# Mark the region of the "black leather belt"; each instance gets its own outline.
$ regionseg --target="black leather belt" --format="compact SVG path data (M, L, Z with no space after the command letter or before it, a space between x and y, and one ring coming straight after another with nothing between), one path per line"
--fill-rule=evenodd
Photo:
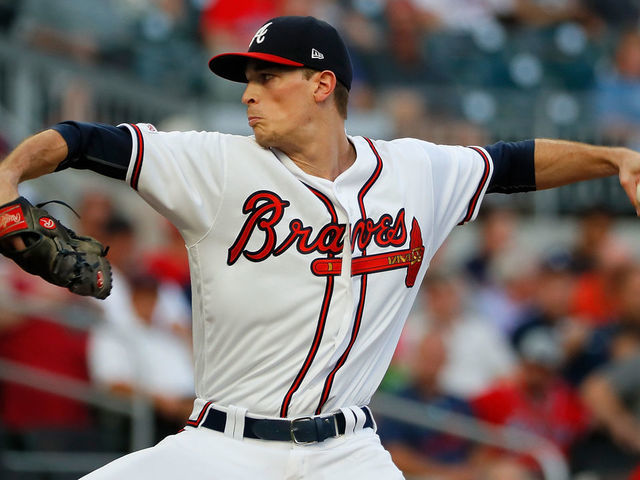
M344 415L342 411L325 416L302 417L291 420L283 419L259 419L244 417L244 437L248 438L279 441L291 441L298 444L321 442L329 438L336 437L345 433L346 424ZM200 425L222 433L225 429L227 414L212 407ZM368 406L362 408L366 418L363 428L373 428L374 422Z

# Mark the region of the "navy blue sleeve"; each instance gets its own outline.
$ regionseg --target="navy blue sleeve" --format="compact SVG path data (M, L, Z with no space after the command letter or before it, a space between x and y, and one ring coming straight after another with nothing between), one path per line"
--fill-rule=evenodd
M68 146L68 155L57 167L56 172L68 168L87 169L112 178L124 180L129 166L132 149L132 142L131 135L126 127L118 127L97 123L67 121L56 124L51 128L61 134Z
M536 190L534 156L535 144L535 140L527 140L518 142L500 142L484 147L490 155L493 161L494 169L493 174L486 193L511 193L531 191Z

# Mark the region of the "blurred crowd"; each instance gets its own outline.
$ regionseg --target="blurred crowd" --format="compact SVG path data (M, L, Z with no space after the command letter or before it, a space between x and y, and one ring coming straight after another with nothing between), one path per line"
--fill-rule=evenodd
M51 374L52 390L39 390L39 384L0 382L0 449L35 451L127 452L131 447L131 417L87 403L81 398L55 394L70 388L58 380L74 380L112 401L144 400L152 411L153 442L175 433L184 426L193 406L194 394L189 273L187 253L180 235L174 227L158 216L161 241L154 249L136 239L140 232L133 217L121 214L108 193L93 190L86 192L80 200L79 219L74 228L99 240L109 247L108 255L112 266L113 288L110 296L104 301L77 296L26 273L5 257L0 258L0 360L8 362L3 368L22 377L23 368ZM0 469L1 478L14 478ZM22 473L15 478L31 478ZM64 215L61 206L56 215Z
M452 414L534 434L555 446L576 476L571 478L630 479L640 471L640 259L617 229L618 219L604 207L594 207L581 213L570 241L539 253L526 249L519 234L528 217L501 203L486 202L474 227L473 248L448 256L446 243L432 262L381 390L420 403L426 416ZM0 257L0 361L51 373L55 378L74 379L113 399L144 398L153 409L156 440L180 430L189 415L194 397L191 339L189 275L186 247L177 231L157 215L160 240L152 249L142 238L136 220L119 209L109 195L93 188L80 198L80 218L74 228L109 245L115 287L105 302L76 296L25 273L8 260ZM129 418L28 383L0 382L0 442L4 448L14 450L128 451L131 427ZM408 478L452 480L526 480L540 478L540 465L516 443L501 448L435 429L427 429L380 416L377 427L383 442Z
M223 95L205 65L209 57L222 51L244 51L258 27L269 17L285 14L318 16L337 26L350 46L355 72L350 111L368 114L380 109L392 122L391 136L410 136L443 143L485 144L497 139L496 120L521 125L524 132L540 107L549 122L596 127L598 141L640 146L640 5L632 0L171 0L0 0L1 37L77 63L125 70L145 85L174 93L218 102ZM536 434L559 448L577 479L640 479L640 260L616 232L617 218L605 204L582 210L572 240L551 251L532 253L518 235L528 217L503 202L483 206L472 248L453 261L446 254L447 244L432 264L382 387L387 392L450 413ZM193 399L189 275L186 247L176 229L157 217L158 238L151 247L136 218L122 212L110 194L91 189L79 198L80 218L74 228L109 245L114 278L113 293L104 303L76 297L25 273L0 256L0 361L46 371L56 378L74 379L114 399L145 398L153 408L156 439L179 430L190 412ZM0 447L13 450L127 451L131 425L127 417L23 383L0 382ZM525 480L539 478L539 467L531 456L381 417L378 428L383 442L408 478L455 480ZM63 94L48 123L65 119L94 120L91 86L72 79L59 86ZM536 93L547 87L559 92L538 106ZM11 146L0 138L0 159ZM11 478L0 463L0 478ZM525 96L509 97L509 91L525 92Z
M395 358L383 385L384 390L440 409L439 416L450 412L535 434L548 441L563 453L574 474L593 475L574 478L631 479L640 469L640 263L630 249L615 231L615 219L606 208L594 207L581 213L572 243L535 255L523 249L517 233L523 219L513 209L488 205L483 209L476 250L455 264L442 265L436 260L430 267L418 303L408 321ZM410 478L459 479L493 478L517 480L537 478L539 467L529 455L491 447L446 433L414 427L390 419L379 423L380 436L398 465Z
M256 30L266 19L278 15L314 15L336 25L346 39L352 55L355 77L350 103L351 111L371 114L381 110L393 125L384 132L390 136L410 136L444 143L483 144L494 138L493 124L520 125L526 131L539 116L558 127L573 125L598 127L604 137L618 143L636 144L640 112L640 103L634 100L640 90L640 36L637 31L640 8L635 0L171 0L24 0L20 2L0 0L0 32L14 42L83 64L106 66L133 74L140 83L179 95L209 99L228 100L228 84L214 79L205 66L209 57L223 51L245 51ZM68 77L60 87L68 91L57 116L95 119L90 86ZM545 90L554 91L541 101L537 94ZM512 98L509 92L522 93Z

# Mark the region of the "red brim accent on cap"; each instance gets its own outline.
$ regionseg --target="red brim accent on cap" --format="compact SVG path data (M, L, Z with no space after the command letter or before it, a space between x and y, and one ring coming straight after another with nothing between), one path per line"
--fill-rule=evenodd
M247 64L251 59L255 59L278 64L292 66L303 67L304 64L275 55L265 53L253 52L241 52L239 53L225 53L214 56L209 62L209 67L212 72L219 76L229 80L246 83L247 81L245 72Z

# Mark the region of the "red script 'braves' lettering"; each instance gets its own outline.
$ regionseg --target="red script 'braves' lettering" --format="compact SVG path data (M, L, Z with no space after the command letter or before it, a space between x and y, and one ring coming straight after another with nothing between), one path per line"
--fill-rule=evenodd
M244 203L243 212L248 216L233 244L229 249L227 263L232 266L242 255L250 261L260 262L272 255L277 257L293 246L302 254L309 254L313 253L338 255L342 253L346 228L344 224L332 222L326 224L315 234L313 227L305 226L300 219L292 219L289 224L289 234L278 245L276 227L283 218L285 210L291 203L279 197L276 193L268 191L260 191L251 195ZM388 214L383 214L377 222L369 218L357 221L353 228L353 245L357 245L360 250L364 250L373 240L379 247L401 246L406 242L407 234L404 209L400 209L395 218ZM258 233L264 237L261 247L252 251L247 248L250 239Z

